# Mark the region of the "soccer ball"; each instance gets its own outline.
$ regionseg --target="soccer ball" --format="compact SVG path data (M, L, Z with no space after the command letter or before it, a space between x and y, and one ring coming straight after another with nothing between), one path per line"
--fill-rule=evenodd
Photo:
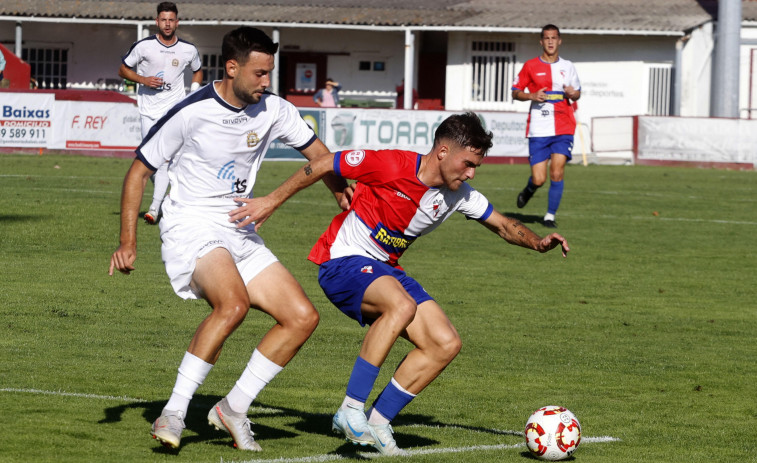
M565 459L572 455L579 445L581 438L581 426L574 414L564 407L556 406L546 406L535 411L527 421L524 433L527 447L534 456L541 460L556 461Z

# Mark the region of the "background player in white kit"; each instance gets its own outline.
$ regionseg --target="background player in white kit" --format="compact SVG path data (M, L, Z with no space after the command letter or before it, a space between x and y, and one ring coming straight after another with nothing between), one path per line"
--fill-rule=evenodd
M517 196L517 206L522 209L534 194L546 181L549 166L550 186L548 196L548 207L542 223L549 228L556 228L556 213L562 198L564 187L563 181L565 165L572 157L573 140L576 127L574 112L571 102L577 101L581 95L581 85L574 66L571 62L559 56L559 48L561 44L560 32L557 26L549 24L542 28L540 43L543 50L541 55L526 62L512 86L512 95L515 100L531 101L527 126L527 136L529 140L529 160L531 167L531 175L526 186Z
M267 92L278 46L262 31L249 27L242 27L225 34L222 47L225 76L189 95L158 121L137 150L137 157L125 177L121 202L120 246L112 255L109 274L115 269L127 274L133 270L136 257L136 226L141 198L148 177L161 163L172 162L169 174L172 189L163 206L163 217L160 222L163 258L170 281L177 295L187 299L204 298L212 308L210 315L200 324L183 358L172 395L152 429L153 436L169 447L178 448L189 402L219 357L224 342L246 317L249 308L258 309L274 318L276 324L263 336L236 385L208 414L210 424L230 432L238 449L261 450L254 439L246 412L257 395L293 357L318 325L319 315L297 282L265 245L252 226L238 227L229 220L229 211L236 209L239 197L252 197L256 175L270 143L277 138L300 151L309 159L329 152L290 102ZM350 192L344 180L333 176L324 179L344 210L348 208L348 201L343 191Z
M188 67L192 72L191 91L197 90L202 80L201 61L196 46L177 37L176 32L179 23L177 6L172 2L162 2L157 5L156 24L158 28L158 33L134 43L124 57L118 73L120 77L136 82L139 86L137 93L137 97L141 118L141 131L143 140L155 122L167 112L172 106L185 97L184 72ZM159 218L160 208L169 185L167 172L168 164L162 164L152 177L154 184L153 200L144 218L148 224L156 224Z

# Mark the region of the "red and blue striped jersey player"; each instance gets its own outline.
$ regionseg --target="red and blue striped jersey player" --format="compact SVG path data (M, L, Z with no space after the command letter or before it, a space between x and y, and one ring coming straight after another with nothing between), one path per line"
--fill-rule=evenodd
M555 216L562 198L564 187L564 171L566 163L572 158L573 139L576 128L574 109L571 103L577 101L581 94L581 85L573 63L559 56L561 42L560 32L556 25L549 24L542 28L540 43L543 50L541 55L526 62L512 85L512 95L514 99L531 102L527 126L527 136L529 140L529 160L531 167L531 175L526 186L517 196L517 206L522 209L534 194L545 182L549 171L550 184L547 211L542 222L547 228L556 228Z
M268 196L253 199L239 198L241 206L230 213L230 219L244 226L255 221L257 228L289 197L330 172L357 181L350 209L336 216L312 249L308 259L319 265L319 282L330 301L346 315L368 328L348 382L345 399L332 420L332 428L354 443L373 446L385 455L405 455L394 440L390 423L409 402L436 378L455 357L461 348L460 336L438 303L398 263L399 258L416 239L432 231L456 211L483 225L510 243L542 252L561 246L564 257L569 250L567 241L556 232L542 238L516 220L498 213L484 196L465 182L472 178L492 144L492 134L484 129L476 113L449 116L437 129L431 151L427 155L401 150L352 150L326 154L313 159ZM392 378L366 413L365 406L381 367L395 342L400 335L415 346L396 369Z

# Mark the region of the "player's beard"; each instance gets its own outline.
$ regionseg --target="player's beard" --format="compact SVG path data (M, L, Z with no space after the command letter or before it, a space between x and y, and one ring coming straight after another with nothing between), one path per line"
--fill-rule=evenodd
M265 89L255 89L256 91L248 91L240 86L242 85L236 85L236 79L232 85L232 89L236 97L247 104L256 104L261 101L261 96ZM255 92L258 90L261 92L259 93Z
M171 30L170 35L166 35L164 31L160 28L159 33L161 37L165 42L169 42L172 41L175 35L176 31L176 29Z

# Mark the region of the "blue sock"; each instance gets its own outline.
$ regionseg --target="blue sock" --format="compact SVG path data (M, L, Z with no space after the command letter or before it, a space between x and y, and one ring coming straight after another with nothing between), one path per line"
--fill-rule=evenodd
M390 382L373 403L373 408L381 414L385 418L390 421L394 419L397 415L415 396L405 391L400 390L395 384L394 379Z
M560 204L563 192L564 186L564 182L562 181L557 182L551 181L549 190L548 199L548 213L555 215Z
M529 177L528 183L526 187L526 188L531 194L535 193L539 186L536 186L532 181L532 177Z
M347 387L346 394L347 396L364 403L366 402L379 373L380 368L371 364L362 358L358 356L355 362Z

